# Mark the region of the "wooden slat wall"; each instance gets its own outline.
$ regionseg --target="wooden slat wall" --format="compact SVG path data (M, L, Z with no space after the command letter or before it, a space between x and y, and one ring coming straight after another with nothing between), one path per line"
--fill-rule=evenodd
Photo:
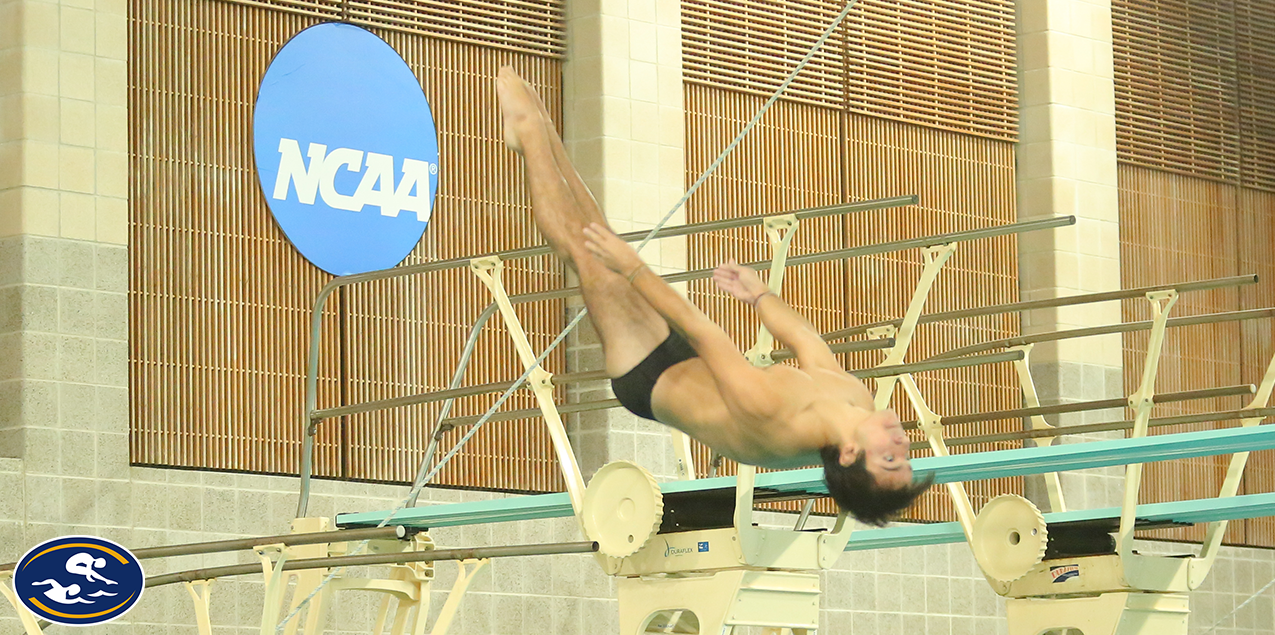
M512 64L546 97L551 114L561 120L561 68L555 60L388 32L382 35L406 58L426 88L440 134L440 156L452 158L444 163L436 211L425 237L406 263L471 256L543 243L534 226L520 160L504 146L493 81L501 65ZM490 301L490 295L473 274L463 269L435 275L361 285L348 290L349 314L345 345L347 403L447 388L474 320ZM533 419L488 424L439 474L438 483L529 491L556 491L563 488L544 421ZM352 417L345 423L350 452L347 477L385 481L411 480L442 405L438 403ZM464 385L515 379L522 372L511 341L498 315L490 321L472 356ZM560 288L565 284L562 266L556 259L545 257L507 262L502 278L509 294ZM545 350L564 325L562 301L520 305L520 317L534 351ZM486 413L498 394L458 400L451 417ZM503 409L535 407L534 396L522 390L507 401ZM546 362L550 370L564 372L563 349L556 350ZM442 446L446 450L464 433L452 432ZM458 108L460 103L491 104L490 108Z
M1245 186L1275 191L1275 71L1275 0L1234 0L1235 18L1238 90L1239 94L1240 177Z
M295 2L290 9L208 0L132 0L130 102L132 161L130 279L132 458L133 463L295 474L303 419L303 383L312 301L329 277L305 262L279 231L263 202L252 167L251 114L257 86L271 57L286 40L336 5L331 2ZM560 60L547 52L519 53L502 40L479 46L396 26L375 31L398 50L421 79L438 124L443 173L434 216L424 241L406 262L418 262L538 244L515 156L503 148L491 80L502 63L514 64L546 95L552 113L561 112ZM353 288L330 303L324 326L320 407L443 387L449 382L468 328L487 301L486 291L465 271ZM436 405L326 423L320 434L315 473L346 478L401 481L412 478ZM450 465L437 483L541 491L562 489L543 424L520 421L494 424L475 438L472 452ZM513 379L521 373L502 326L483 335L466 384ZM513 263L505 277L512 292L561 286L564 276L555 262L544 259ZM545 347L561 327L562 305L540 304L522 311L533 346ZM475 414L495 400L491 397L460 402L454 414ZM490 103L493 108L457 108L455 103ZM562 370L561 354L549 359L550 369ZM508 407L529 404L519 396Z
M1194 0L1112 0L1117 110L1117 141L1122 161L1215 179L1234 179L1238 168L1239 146L1236 111L1237 104L1236 43L1231 3L1217 3Z
M1121 275L1123 288L1178 281L1237 275L1236 250L1235 188L1224 184L1130 165L1119 166L1121 222ZM1225 323L1167 330L1156 386L1157 393L1239 384L1241 379L1239 324ZM1217 495L1229 457L1223 456L1148 464L1144 470L1143 499L1149 503ZM1182 295L1170 315L1181 316L1238 309L1239 290L1225 289ZM1124 369L1126 395L1136 390L1144 366L1148 337L1146 332L1125 334ZM1156 408L1156 416L1204 412L1240 407L1245 403L1237 397L1171 403ZM1124 321L1151 319L1147 300L1125 301L1122 312ZM1197 528L1151 532L1154 536L1199 539L1203 533ZM1155 434L1215 428L1216 424L1197 424L1154 429ZM1240 538L1242 527L1233 528L1231 538Z
M564 0L218 0L333 21L344 21L364 26L409 33L428 33L430 37L542 55L560 56L565 49Z
M1015 206L1012 144L799 103L778 103L687 206L688 223L911 193L919 194L925 206L806 221L800 226L791 254L798 255L890 240L1013 222ZM902 315L921 270L919 251L791 268L785 280L784 297L823 331ZM1017 297L1015 244L1012 238L962 245L932 293L927 310L938 311ZM759 96L687 82L687 179L695 179L763 102ZM946 415L1017 406L1019 400L1012 368L1007 366L926 374L918 377L934 409ZM751 228L689 237L690 268L711 267L728 258L753 261L770 255L762 230ZM977 340L1018 334L1017 318L1006 316L931 326L919 331L910 360ZM690 284L690 296L746 348L754 341L758 323L753 312L715 289L709 280ZM945 494L931 493L917 509L917 518L953 519ZM971 493L979 504L994 494L1021 490L1020 478L976 484ZM1020 420L968 426L960 435L1019 428ZM844 356L848 368L879 364L880 352ZM901 394L894 405L906 419L912 415ZM708 450L700 447L697 465L708 460ZM822 511L833 511L826 500Z
M855 112L998 139L1017 140L1017 83L1015 65L1016 48L1013 0L862 0L847 19L847 106Z
M1017 138L1014 9L1010 0L926 1L862 0L783 96L787 100L849 108L855 112L1000 139ZM830 0L784 0L779 2L707 0L682 1L684 74L687 82L732 88L760 96L772 93L845 4Z
M1273 197L1267 193L1243 192L1231 185L1122 163L1119 174L1121 210L1122 286L1130 287L1250 273L1261 275L1259 286L1189 293L1181 296L1171 315L1182 316L1275 305L1275 292L1268 273L1275 273L1275 260L1269 256L1269 247L1275 240L1275 225L1271 221ZM1259 382L1272 352L1269 319L1245 324L1233 322L1167 330L1156 386L1157 393ZM1142 489L1143 501L1156 502L1216 496L1230 459L1229 455L1149 464L1146 468ZM1126 333L1124 360L1126 393L1136 390L1144 364L1148 333ZM1249 398L1228 397L1157 406L1155 416L1216 411L1243 407ZM1237 544L1272 546L1269 519L1232 524L1227 540ZM1271 461L1264 453L1252 455L1246 487L1255 492L1271 491ZM1154 537L1194 540L1202 538L1202 527L1147 532ZM1123 316L1125 321L1150 319L1147 301L1125 301ZM1234 421L1156 428L1156 434L1234 426Z
M1236 254L1239 271L1257 273L1262 282L1258 287L1241 293L1239 309L1275 308L1275 258L1272 254L1272 247L1275 243L1275 193L1244 188L1238 195L1238 249ZM1243 381L1258 382L1275 352L1275 324L1270 320L1246 322L1240 326L1241 342L1240 356ZM1241 493L1260 493L1275 492L1275 451L1252 452L1246 471ZM1248 545L1275 546L1275 517L1264 517L1244 521L1244 533L1239 534Z
M1114 0L1113 9L1121 210L1122 282L1126 287L1241 273L1263 273L1275 267L1269 246L1275 242L1271 219L1275 211L1270 191L1275 189L1275 81L1270 72L1275 59L1275 0L1238 0L1221 4L1182 0ZM1158 392L1258 381L1272 351L1269 320L1250 323L1201 326L1169 332L1157 388ZM1228 456L1150 465L1143 491L1147 500L1171 500L1214 495L1221 481ZM1175 315L1275 306L1275 288L1267 274L1257 288L1190 294L1179 301ZM1228 542L1275 547L1275 521L1258 519L1231 525ZM1274 455L1253 454L1245 484L1246 491L1261 492L1275 490ZM1148 335L1125 335L1125 385L1131 391L1139 380ZM1164 406L1156 411L1171 414L1237 407L1247 400L1231 398ZM1194 529L1152 532L1153 537L1200 539L1202 531ZM1124 319L1146 319L1146 301L1125 303ZM1182 429L1211 427L1203 424Z
M778 87L844 6L840 0L815 0L775 2L762 0L684 0L682 4L683 54L684 79L689 82L727 86L750 93L769 96ZM844 29L839 29L817 53L805 70L790 86L785 95L785 99L840 106L844 100L843 72L844 62L843 43Z

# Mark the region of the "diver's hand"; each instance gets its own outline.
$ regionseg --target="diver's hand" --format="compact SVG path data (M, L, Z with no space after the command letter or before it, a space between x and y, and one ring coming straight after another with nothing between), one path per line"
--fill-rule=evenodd
M636 250L607 227L598 223L591 223L582 230L586 239L585 248L605 266L610 270L632 280L635 275L644 264Z
M715 270L713 276L714 281L719 288L741 301L755 306L759 298L769 292L769 288L761 279L757 272L750 268L738 264L733 259L718 266Z

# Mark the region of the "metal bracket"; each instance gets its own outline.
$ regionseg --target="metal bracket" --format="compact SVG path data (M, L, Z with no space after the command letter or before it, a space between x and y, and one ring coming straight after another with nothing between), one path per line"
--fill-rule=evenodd
M899 382L917 414L920 429L925 432L935 456L950 456L944 438L942 418L929 407L911 375L906 374L898 377ZM952 500L968 542L973 539L973 524L975 516L969 496L961 482L954 482L945 484Z
M491 561L488 559L469 559L458 561L458 572L457 577L431 631L431 635L445 635L450 627L457 611L461 600L478 572Z
M577 517L582 511L584 481L553 397L552 375L537 364L537 355L533 352L525 332L503 286L502 279L503 262L497 255L470 260L470 269L491 292L524 367L532 370L527 383L535 395L551 437L572 505Z
M261 635L273 635L279 622L284 594L287 590L286 577L282 566L288 558L286 546L280 542L275 544L258 546L253 549L261 562L265 584L265 596L261 624ZM287 633L291 635L300 621L299 618L288 625ZM278 559L272 560L271 555L276 555Z

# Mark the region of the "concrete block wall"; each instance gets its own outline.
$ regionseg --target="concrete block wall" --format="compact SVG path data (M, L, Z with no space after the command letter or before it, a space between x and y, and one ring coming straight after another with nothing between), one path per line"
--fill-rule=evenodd
M1016 3L1019 123L1016 172L1019 220L1072 215L1078 220L1074 226L1018 236L1020 297L1026 301L1120 289L1119 208L1116 171L1114 70L1110 0L1023 0ZM1122 341L1119 334L1038 344L1031 353L1031 367L1045 405L1122 397ZM1027 312L1021 317L1024 335L1121 322L1120 303L1108 302ZM1104 507L1117 504L1122 474L1117 468L1062 475L1064 494L1072 507ZM1048 506L1041 478L1027 479L1027 495L1044 508ZM1105 419L1108 413L1098 412L1054 418L1056 426Z
M583 180L591 189L613 228L620 233L654 228L675 205L685 190L682 90L680 3L674 0L573 0L566 5L568 53L564 71L564 143ZM668 431L664 427L618 409L573 415L569 422L573 443L584 450L581 468L586 477L611 460L635 460L663 477L675 471ZM662 275L686 270L687 261L685 237L650 242L640 253L651 268ZM572 372L602 369L602 353L596 334L584 323L567 341ZM608 381L580 384L569 389L573 401L587 401L611 397ZM667 220L670 226L685 223L685 211L680 209Z

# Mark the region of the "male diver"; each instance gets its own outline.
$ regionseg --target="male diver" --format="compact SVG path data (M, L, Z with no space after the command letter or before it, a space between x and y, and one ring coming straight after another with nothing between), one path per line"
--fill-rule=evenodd
M798 366L778 365L762 369L747 363L728 334L643 264L635 250L611 231L594 198L573 167L537 93L509 67L503 67L497 80L506 144L523 157L536 225L559 257L578 274L583 298L602 344L607 372L617 399L635 415L672 426L734 460L763 467L792 468L822 463L829 492L838 504L861 522L880 525L909 505L930 483L914 483L908 455L910 442L893 410L875 410L873 397L861 381L846 372L814 327L764 285L756 272L731 262L718 267L713 277L719 287L752 307L774 337L795 352Z

